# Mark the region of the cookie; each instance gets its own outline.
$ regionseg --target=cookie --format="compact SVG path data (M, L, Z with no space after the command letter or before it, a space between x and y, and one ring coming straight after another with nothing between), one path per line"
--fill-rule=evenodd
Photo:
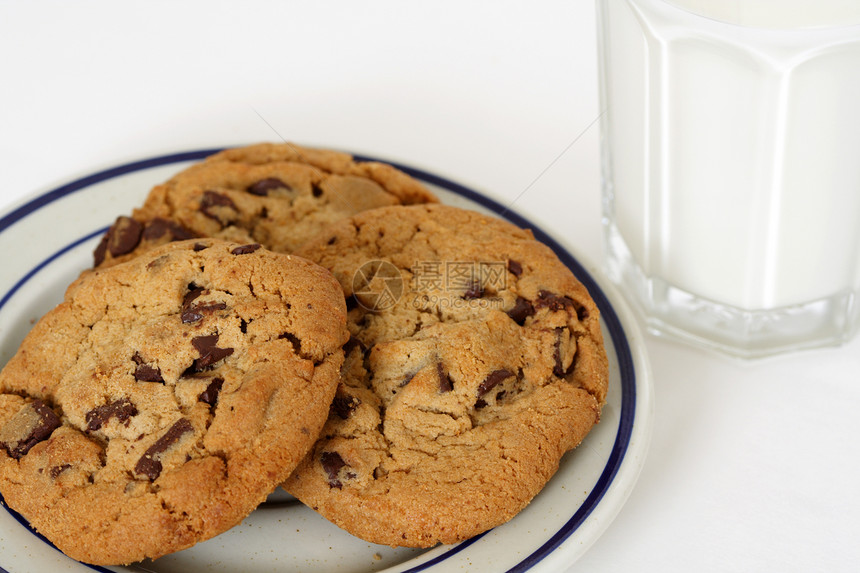
M524 508L554 474L564 453L577 446L599 419L608 384L608 365L596 306L587 291L549 248L535 240L530 232L490 216L445 205L381 207L333 225L329 231L297 252L331 270L348 298L348 325L351 336L339 385L325 426L314 449L284 484L287 491L337 525L366 541L394 546L425 547L464 540L507 521Z
M350 155L333 151L305 148L290 144L260 144L219 152L179 173L168 181L152 189L143 205L130 216L120 217L103 237L94 254L95 267L101 267L126 260L141 252L168 241L194 237L211 236L239 242L256 242L273 251L289 253L333 222L362 211L382 206L436 202L435 196L415 179L387 164L355 161Z
M324 424L339 378L347 332L344 297L338 284L327 270L296 256L272 253L255 244L242 245L214 239L172 242L122 264L89 272L69 286L63 302L44 316L34 327L0 375L0 491L5 502L71 558L99 565L125 564L181 550L235 526L272 492L306 455Z

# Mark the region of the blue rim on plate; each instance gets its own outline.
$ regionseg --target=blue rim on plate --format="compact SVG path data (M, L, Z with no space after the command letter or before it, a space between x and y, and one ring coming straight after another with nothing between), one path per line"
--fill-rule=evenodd
M597 305L616 351L621 384L621 404L618 430L607 463L595 485L585 500L569 520L540 547L511 568L507 573L517 573L529 570L556 549L573 534L598 505L613 481L625 456L633 431L636 402L636 374L632 353L619 318L600 286L579 262L549 235L526 219L490 198L459 184L425 171L393 162L385 162L419 180L444 189L481 205L497 215L533 232L535 238L547 245L586 287ZM18 221L57 200L95 184L134 172L176 163L200 160L223 149L218 148L184 152L150 158L121 165L86 176L38 196L4 216L0 221L0 233L4 232ZM38 272L71 249L104 232L102 228L69 244L36 265L0 297L0 310L18 290ZM438 564L479 540L486 532L454 546L449 550L404 572L417 573ZM0 495L0 504L19 522L53 548L52 543L30 527L26 519L6 505ZM380 161L367 156L354 155L356 161ZM83 564L96 571L111 573L109 569L98 566ZM0 565L0 572L6 571Z

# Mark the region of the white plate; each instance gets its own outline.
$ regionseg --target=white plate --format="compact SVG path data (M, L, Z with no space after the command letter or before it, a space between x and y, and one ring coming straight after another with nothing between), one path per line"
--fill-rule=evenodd
M620 297L604 280L599 281L551 237L526 220L476 192L435 175L405 166L397 165L432 188L445 203L497 214L533 231L536 237L550 246L588 288L600 309L610 363L610 388L600 423L577 449L564 456L559 471L532 503L510 522L460 544L426 550L398 549L366 543L337 528L298 502L264 504L233 530L179 553L127 567L94 567L72 561L27 526L26 520L5 506L0 507L0 569L15 573L25 571L98 571L219 572L223 571L430 572L475 570L488 571L562 571L572 564L606 528L627 499L643 464L650 436L652 410L650 373L638 327ZM0 216L0 251L3 260L0 281L0 365L5 365L35 321L61 300L66 285L91 264L93 248L108 225L118 216L141 204L150 187L216 150L209 149L162 156L117 166L83 177L16 205Z

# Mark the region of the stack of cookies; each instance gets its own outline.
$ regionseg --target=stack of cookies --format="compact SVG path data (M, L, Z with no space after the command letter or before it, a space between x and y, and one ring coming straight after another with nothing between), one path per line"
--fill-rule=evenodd
M607 391L608 373L597 308L585 288L544 244L527 231L484 214L444 205L418 181L386 164L355 161L350 155L283 144L264 144L220 152L153 188L140 208L119 216L96 248L93 266L68 287L63 302L38 321L0 375L0 495L67 556L97 565L125 564L181 550L234 527L280 486L329 520L366 541L394 546L425 547L464 540L505 522L526 506L554 474L563 455L578 445L599 419Z

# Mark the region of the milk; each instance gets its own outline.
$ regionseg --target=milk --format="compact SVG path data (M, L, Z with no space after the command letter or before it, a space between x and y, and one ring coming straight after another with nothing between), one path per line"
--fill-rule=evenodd
M655 330L679 334L744 355L842 341L854 331L860 271L860 1L816 0L598 0L601 26L601 100L605 110L602 126L605 224L611 276L628 290Z

